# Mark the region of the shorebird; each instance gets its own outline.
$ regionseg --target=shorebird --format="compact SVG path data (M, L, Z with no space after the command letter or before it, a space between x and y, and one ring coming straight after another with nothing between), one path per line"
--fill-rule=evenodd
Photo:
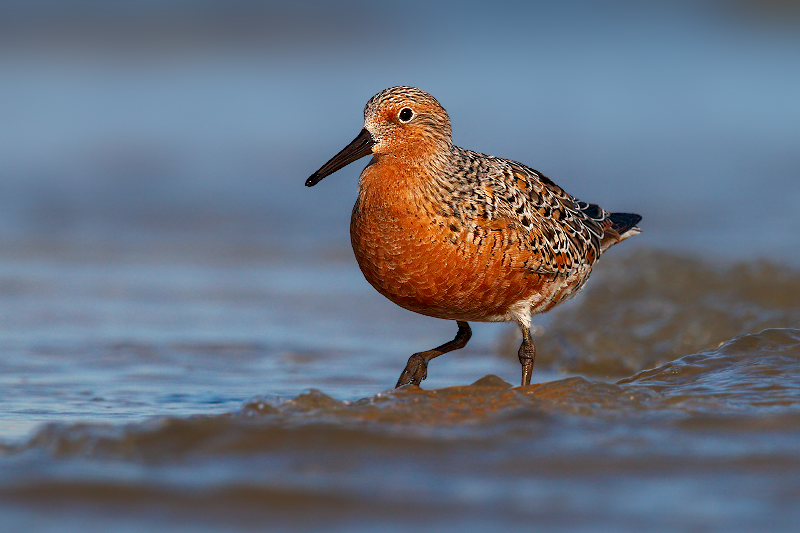
M529 385L536 351L530 333L530 318L576 295L585 284L596 261L609 247L641 231L636 225L642 219L638 214L610 213L595 204L585 203L571 196L543 174L520 163L463 149L453 144L449 115L434 97L419 88L404 86L385 89L369 99L364 110L364 126L359 135L304 182L310 187L350 163L370 154L373 158L359 176L358 197L352 211L350 233L356 260L367 281L380 293L403 308L432 317L457 321L458 331L454 339L433 349L412 354L396 385L419 384L426 378L429 360L465 346L472 335L468 321L492 322L515 321L523 333L518 355L522 368L522 386Z

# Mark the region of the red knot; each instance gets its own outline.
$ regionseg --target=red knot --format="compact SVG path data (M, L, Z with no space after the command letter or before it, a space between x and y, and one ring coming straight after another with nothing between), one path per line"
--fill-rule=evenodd
M396 385L419 384L427 377L427 363L436 356L464 347L472 335L467 321L494 322L515 321L521 329L523 339L518 354L522 369L522 385L529 385L536 351L530 333L530 318L576 295L586 282L596 261L609 247L639 232L640 215L608 212L597 205L577 200L540 172L517 162L474 152L453 145L449 115L434 97L418 88L404 86L385 89L370 99L364 108L365 125L358 137L304 182L309 187L348 164L370 154L374 157L360 175L358 197L351 215L351 241L359 267L372 287L400 307L428 316L457 321L458 331L454 339L436 348L411 355Z

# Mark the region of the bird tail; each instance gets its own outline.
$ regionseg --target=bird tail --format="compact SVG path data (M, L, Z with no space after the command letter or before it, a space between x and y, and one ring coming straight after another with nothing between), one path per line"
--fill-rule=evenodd
M622 241L632 236L639 234L642 230L636 225L642 218L640 215L628 213L611 213L606 220L611 224L604 229L604 235L601 244L601 251L605 251L609 247Z

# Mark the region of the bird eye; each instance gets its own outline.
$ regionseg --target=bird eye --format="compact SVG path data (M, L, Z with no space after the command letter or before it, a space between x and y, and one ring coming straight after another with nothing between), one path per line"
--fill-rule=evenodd
M410 121L413 117L414 115L413 111L409 108L405 106L400 112L398 116L401 122L406 122Z

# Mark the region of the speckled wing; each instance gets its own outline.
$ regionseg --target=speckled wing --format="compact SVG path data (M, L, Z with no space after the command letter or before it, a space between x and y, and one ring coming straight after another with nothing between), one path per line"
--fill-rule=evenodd
M621 240L619 232L614 231L614 215L593 204L589 204L575 199L541 173L520 163L460 149L459 162L453 176L456 187L453 193L460 207L455 214L471 225L478 234L495 230L504 231L503 244L505 250L516 250L510 266L525 268L537 273L559 275L570 275L576 271L589 268L607 247Z
M519 221L528 232L528 237L533 250L541 255L542 267L545 271L568 275L575 271L592 265L599 256L603 234L603 220L609 214L597 206L579 202L540 172L519 163L508 161L508 171L512 176L515 192L521 199L514 198L514 204L521 204L524 213ZM515 207L514 214L518 214L519 207Z

